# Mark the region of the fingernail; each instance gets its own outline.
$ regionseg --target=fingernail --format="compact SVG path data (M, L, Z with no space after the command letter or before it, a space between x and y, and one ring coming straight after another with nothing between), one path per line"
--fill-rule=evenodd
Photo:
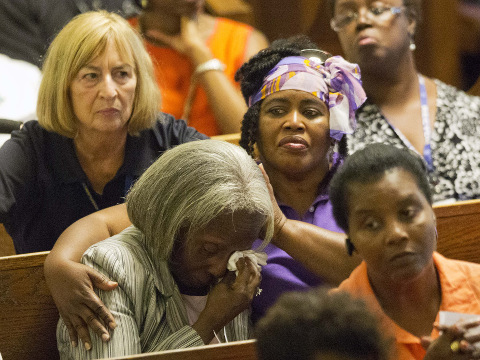
M72 348L73 347L77 347L77 342L75 341L71 341Z
M115 322L111 322L110 321L109 326L111 329L115 329L117 325Z
M91 350L91 344L87 342L85 342L84 347L85 345L85 349L88 350L86 351Z
M102 333L101 339L102 337L102 341L107 342L110 338L109 334L105 333L103 335Z

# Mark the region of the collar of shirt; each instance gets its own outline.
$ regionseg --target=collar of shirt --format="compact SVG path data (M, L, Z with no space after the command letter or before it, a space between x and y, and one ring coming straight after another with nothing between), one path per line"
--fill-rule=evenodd
M50 133L51 141L48 141L47 150L53 163L53 171L58 182L65 183L86 182L87 178L78 160L74 147L73 140L54 133ZM149 165L152 157L142 156L144 153L153 151L149 146L148 141L142 134L150 129L146 129L138 136L133 136L127 135L127 139L125 147L125 156L124 161L114 178L126 174L136 178L140 176Z
M336 168L342 164L342 160L338 153L334 153L332 164L330 169L319 184L317 192L317 196L310 207L307 213L302 216L295 211L294 209L282 202L277 199L277 203L282 211L288 219L298 220L310 223L312 223L313 219L314 213L319 203L323 202L327 202L329 199L329 184L335 172ZM309 217L312 217L309 222Z

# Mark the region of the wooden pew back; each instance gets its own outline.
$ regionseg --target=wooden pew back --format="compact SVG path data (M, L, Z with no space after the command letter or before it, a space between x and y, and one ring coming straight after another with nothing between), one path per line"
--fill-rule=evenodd
M58 359L55 331L58 318L58 314L44 279L43 264L48 252L10 256L0 258L0 352L5 360L40 359ZM439 235L438 251L447 257L480 263L480 200L473 200L453 204L433 207L437 218L437 227ZM190 349L179 350L127 357L123 359L177 360L181 359L198 360L204 359L219 360L257 360L254 341L247 341Z
M248 340L244 341L233 342L225 344L211 345L193 348L175 350L121 357L115 358L115 360L124 360L128 359L137 360L208 360L258 360L255 343L256 344L255 340Z
M0 352L5 360L23 360L27 359L46 360L55 360L59 358L56 342L56 326L59 316L45 281L43 269L43 264L48 252L40 252L31 254L0 257Z
M231 143L235 145L239 145L240 138L241 134L239 133L232 133L230 134L226 134L213 136L210 138L216 140L225 141Z
M437 218L438 241L437 248L440 253L447 257L455 259L473 262L480 263L480 200L470 200L447 205L434 206L434 210Z

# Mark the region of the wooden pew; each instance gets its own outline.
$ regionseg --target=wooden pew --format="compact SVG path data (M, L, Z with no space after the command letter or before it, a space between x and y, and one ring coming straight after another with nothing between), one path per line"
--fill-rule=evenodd
M450 258L480 263L480 200L469 200L447 205L434 206L434 210L437 218L438 242L437 248L439 252L445 256Z
M232 133L230 134L226 134L222 135L212 136L211 139L226 141L235 145L239 145L240 138L241 134L239 133Z
M59 316L44 279L43 264L48 252L42 252L29 254L4 257L0 257L0 352L5 360L24 360L28 359L45 360L54 360L59 359L56 343L56 326Z
M258 360L255 343L255 340L243 341L233 342L225 344L211 345L193 348L167 351L129 356L113 358L116 360L124 360L128 359L137 360L208 360Z
M5 360L42 359L58 359L55 331L58 318L58 313L46 285L43 272L43 263L48 252L37 253L4 257L0 257L0 352ZM473 200L434 207L439 235L438 251L447 257L480 263L480 200ZM257 360L254 341L247 341L188 349L124 357L124 359L173 360L185 359L194 360L206 359L217 360Z
M12 238L10 236L6 231L4 225L0 223L0 257L3 256L7 256L14 255L16 254Z

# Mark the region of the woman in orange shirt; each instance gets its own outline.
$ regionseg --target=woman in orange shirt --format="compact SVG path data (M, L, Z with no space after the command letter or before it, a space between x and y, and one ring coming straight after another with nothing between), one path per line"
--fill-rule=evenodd
M410 150L377 143L366 147L350 156L334 176L330 185L330 194L335 220L348 236L346 243L349 254L356 250L363 261L338 288L366 301L369 307L378 317L385 332L395 339L395 353L393 359L400 360L479 359L480 321L480 265L446 258L435 251L437 238L435 215L431 206L432 197L424 165L421 158L414 155ZM431 339L437 337L441 324L441 311L479 315L465 326L457 324L455 328L446 328L446 335L425 351L424 347L429 345ZM477 328L468 332L470 327Z
M204 0L150 0L141 2L144 11L136 18L130 19L131 24L138 27L146 39L146 46L156 66L156 75L162 94L162 111L183 119L200 132L210 136L226 133L239 132L243 115L247 109L239 90L234 81L234 74L243 63L260 50L269 45L265 36L250 26L227 19L214 17L204 12Z

